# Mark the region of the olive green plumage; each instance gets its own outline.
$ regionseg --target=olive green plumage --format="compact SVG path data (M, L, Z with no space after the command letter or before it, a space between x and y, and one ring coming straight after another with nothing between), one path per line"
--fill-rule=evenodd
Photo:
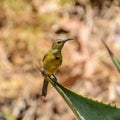
M48 75L50 76L54 74L60 66L62 63L62 56L61 51L63 47L65 42L73 39L68 39L64 40L56 39L58 40L54 41L51 48L44 57L43 60L42 64L43 68L43 69L47 74ZM47 92L48 83L49 83L47 79L48 78L44 78L44 81L42 91L42 96L46 96Z

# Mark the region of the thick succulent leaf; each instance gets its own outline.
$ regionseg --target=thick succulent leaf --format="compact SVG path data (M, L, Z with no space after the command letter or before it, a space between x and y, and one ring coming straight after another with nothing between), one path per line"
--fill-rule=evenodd
M120 120L120 108L114 107L116 106L112 106L109 104L105 104L101 102L96 101L78 94L72 91L67 88L56 82L54 82L58 79L56 78L53 79L48 76L47 75L48 74L43 74L47 77L48 77L49 81L56 89L63 98L68 105L76 116L77 119L80 120ZM40 71L42 74L42 70L36 65L36 66Z
M102 41L106 48L108 52L111 57L112 60L118 71L120 74L120 61L113 53L104 41Z
M58 83L55 86L55 84L51 79L50 81L53 86L54 84L54 86L56 89L64 99L69 106L76 116L78 120L120 120L120 109L110 105L104 104L101 102L95 101L91 99L85 97L77 94L70 90L64 87Z

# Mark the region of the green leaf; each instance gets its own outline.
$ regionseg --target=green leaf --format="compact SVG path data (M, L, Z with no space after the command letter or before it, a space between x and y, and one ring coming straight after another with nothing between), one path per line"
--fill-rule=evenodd
M109 48L105 42L103 41L102 41L106 48L112 60L118 71L120 74L120 61L113 53Z
M57 79L54 75L54 78L53 78L49 76L45 73L43 74L43 73L42 69L39 66L35 65L39 70L42 74L43 75L46 77L48 77L48 79L49 81L55 88L63 98L71 109L76 116L78 120L120 120L120 108L115 107L117 106L112 106L109 104L105 104L101 102L96 101L78 94L74 92L63 86L57 82L56 81Z
M77 94L70 90L64 87L58 83L55 84L51 79L50 82L56 89L60 94L66 102L76 116L78 120L120 120L120 109L110 105L104 104L101 102L95 101L91 99L85 97Z

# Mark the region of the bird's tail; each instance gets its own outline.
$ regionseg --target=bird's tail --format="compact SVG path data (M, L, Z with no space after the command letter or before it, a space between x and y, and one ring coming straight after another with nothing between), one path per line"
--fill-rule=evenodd
M44 96L45 97L47 93L48 83L49 83L47 79L48 78L44 78L44 81L42 91L42 96Z

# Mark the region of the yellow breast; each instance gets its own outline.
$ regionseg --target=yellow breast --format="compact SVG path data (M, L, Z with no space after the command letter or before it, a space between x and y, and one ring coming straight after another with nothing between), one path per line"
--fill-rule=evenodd
M43 68L46 72L48 74L54 74L57 70L61 64L62 62L62 58L60 54L60 57L56 57L56 55L55 55L50 52L51 53L47 54L43 62Z

